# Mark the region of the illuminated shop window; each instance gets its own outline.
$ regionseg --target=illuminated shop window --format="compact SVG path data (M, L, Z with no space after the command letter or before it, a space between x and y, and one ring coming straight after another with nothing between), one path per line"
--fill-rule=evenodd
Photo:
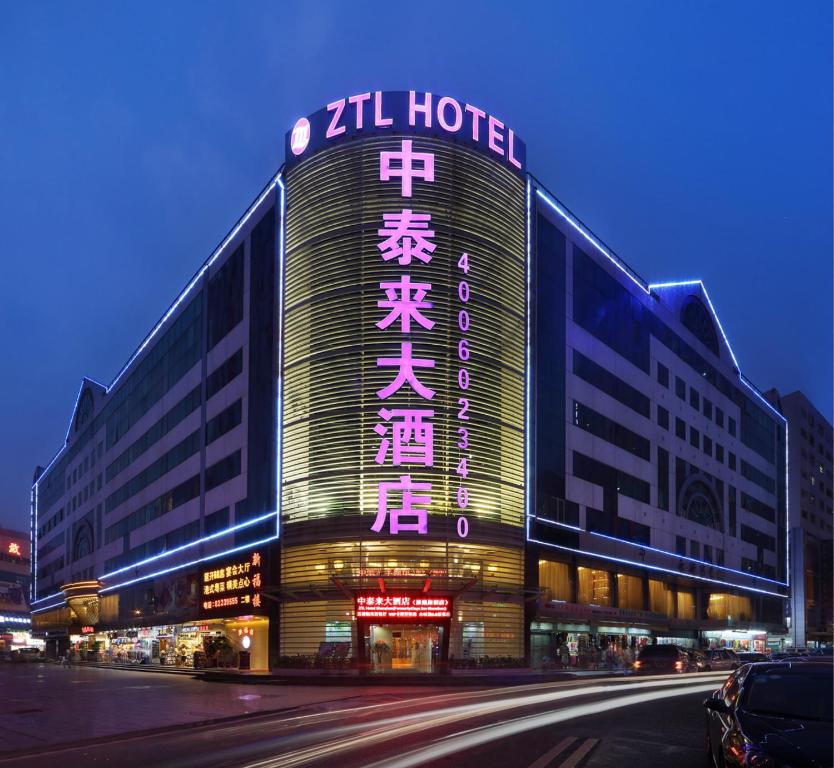
M569 564L544 560L539 560L539 587L543 592L546 600L570 601L571 597L570 576Z
M640 577L623 574L617 574L618 590L618 607L621 608L635 610L643 610L643 585Z
M591 604L603 606L609 606L611 602L610 572L580 566L577 570L578 603Z
M664 582L650 578L649 583L649 610L655 613L662 614L666 616L672 616L674 612L674 594Z
M677 618L682 619L696 619L696 613L694 593L687 590L678 590L676 594L677 602Z
M708 616L709 619L716 619L732 621L752 621L752 604L750 598L736 595L720 593L714 593L709 595Z

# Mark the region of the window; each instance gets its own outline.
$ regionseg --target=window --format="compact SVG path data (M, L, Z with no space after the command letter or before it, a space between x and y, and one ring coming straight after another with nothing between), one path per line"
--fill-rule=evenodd
M731 417L729 417L728 422L728 430L731 436L736 436L736 421Z
M733 452L729 452L728 459L728 465L730 470L736 470L736 457Z
M617 573L618 599L618 607L623 609L636 610L643 610L643 586L642 579L636 576Z
M686 440L686 425L684 421L680 418L676 416L676 436L682 440Z
M206 445L211 443L241 423L242 410L241 401L239 398L231 405L222 411L206 423Z
M657 483L658 491L657 506L661 509L669 511L669 455L667 451L659 447L657 449L657 474L658 478Z
M724 550L721 548L716 548L716 565L723 566L725 562L724 557Z
M670 429L669 428L669 413L666 409L659 405L657 405L657 422L660 427L666 430Z
M676 396L682 400L685 400L686 396L686 386L684 381L680 377L676 377L675 384L675 392Z
M636 455L646 461L650 461L650 441L615 421L579 402L574 399L574 424L584 430L620 448Z
M647 396L595 362L575 350L573 352L574 374L646 418L650 418L650 401Z
M728 486L728 497L729 501L728 510L728 533L733 536L737 536L736 529L736 517L737 511L736 507L737 503L737 494L736 489L732 486Z
M579 566L577 570L577 584L578 602L582 604L591 604L603 606L609 606L611 601L610 573L606 571Z
M227 384L242 372L243 365L242 354L242 349L239 349L207 376L206 384L206 399L210 398L218 392Z
M659 362L657 364L657 382L666 388L670 387L669 386L669 369Z
M242 243L209 281L208 292L208 349L212 349L225 335L241 321L243 316L244 247Z
M690 438L689 440L691 445L696 448L699 448L700 444L700 434L698 430L691 426L690 427Z
M703 399L703 414L707 419L712 419L713 407L712 402L705 397Z
M577 477L600 486L615 489L619 493L647 504L650 504L650 484L647 482L578 452L573 451L573 474Z
M703 560L707 562L711 563L713 562L712 553L712 549L711 545L704 544L703 549Z
M676 536L676 553L679 555L686 556L686 538L683 536Z
M539 586L545 593L546 600L571 601L570 569L567 563L544 560L539 560Z
M700 543L695 540L690 540L690 556L696 559L700 559Z
M690 388L690 404L696 411L700 411L700 396L697 390Z
M705 454L709 456L712 456L713 443L710 437L704 435L703 440L702 449Z
M721 444L715 443L715 457L717 461L723 464L724 460L724 449Z
M241 451L238 450L206 469L205 473L206 491L210 490L240 474L241 470Z
M717 426L724 428L724 413L721 408L716 406L715 411L715 419Z

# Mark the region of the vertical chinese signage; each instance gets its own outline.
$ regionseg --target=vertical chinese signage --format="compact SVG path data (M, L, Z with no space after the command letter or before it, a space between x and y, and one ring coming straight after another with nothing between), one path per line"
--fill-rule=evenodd
M501 534L489 526L512 526L507 543L523 528L525 307L526 289L524 184L510 169L476 152L435 139L398 136L368 138L310 156L287 175L282 505L285 536L292 536L295 524L328 520L328 535L374 539L466 539L467 543Z
M201 580L202 586L202 609L208 611L229 608L258 609L262 608L262 594L263 582L261 554L256 550L244 559L238 559L203 571Z

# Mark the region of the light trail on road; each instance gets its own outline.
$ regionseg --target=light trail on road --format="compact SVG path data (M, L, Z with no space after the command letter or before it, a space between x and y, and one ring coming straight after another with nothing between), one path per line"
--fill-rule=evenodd
M512 690L513 695L494 698L501 690L480 691L480 695L493 697L487 701L416 712L376 721L370 729L367 723L352 724L318 732L323 742L246 764L244 768L294 768L324 759L332 759L339 753L366 748L471 719L527 707L564 702L580 697L611 694L629 690L648 690L653 692L615 698L561 709L556 712L530 716L453 735L446 739L462 738L464 734L479 734L471 737L479 744L512 735L528 728L537 728L547 723L524 725L537 722L536 718L560 717L553 722L603 711L630 703L639 703L669 696L711 690L727 677L724 672L694 677L669 676L623 681L609 681L605 684L584 685L566 690L542 690L543 686L523 686L524 691ZM468 747L449 740L445 746L448 755ZM432 757L424 757L406 765L418 765ZM618 701L616 705L604 706L609 701ZM378 765L394 766L389 760Z

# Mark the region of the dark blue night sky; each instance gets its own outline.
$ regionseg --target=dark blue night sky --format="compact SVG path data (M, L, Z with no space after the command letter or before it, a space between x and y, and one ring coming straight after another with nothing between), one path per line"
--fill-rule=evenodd
M282 162L283 135L294 120L333 99L372 89L417 89L458 96L503 118L528 143L528 168L648 281L703 278L744 372L762 389L803 390L831 420L832 408L832 11L830 2L636 2L456 3L447 1L414 3L318 2L132 4L6 4L0 29L0 210L4 237L0 327L3 355L4 434L0 451L0 524L28 529L28 493L35 464L46 464L61 445L83 375L109 382L162 312Z

